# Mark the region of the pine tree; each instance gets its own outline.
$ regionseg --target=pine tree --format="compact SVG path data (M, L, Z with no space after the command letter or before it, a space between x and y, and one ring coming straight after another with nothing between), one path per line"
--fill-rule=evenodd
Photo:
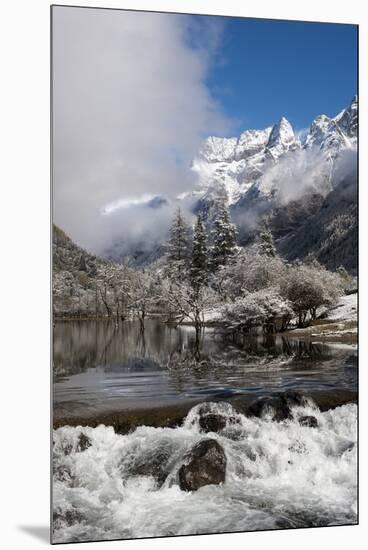
M208 256L207 241L204 227L201 215L198 215L194 230L193 244L192 249L190 269L190 280L193 288L198 291L203 286L207 284L208 276Z
M171 226L168 244L168 256L167 256L169 271L169 276L172 277L185 276L188 267L190 255L190 230L188 225L179 208L178 208Z
M211 266L214 272L221 266L226 265L231 258L236 254L236 230L235 225L231 223L229 209L224 198L221 197L217 199L215 207L216 207L216 212L211 233L212 240Z
M267 225L264 225L259 236L259 241L258 245L259 253L271 257L276 257L276 248L274 242L273 236L271 231Z

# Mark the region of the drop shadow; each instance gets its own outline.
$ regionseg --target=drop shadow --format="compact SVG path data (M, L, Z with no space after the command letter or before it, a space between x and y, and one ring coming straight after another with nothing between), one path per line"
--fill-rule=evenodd
M18 529L45 543L50 544L50 530L49 526L18 526Z

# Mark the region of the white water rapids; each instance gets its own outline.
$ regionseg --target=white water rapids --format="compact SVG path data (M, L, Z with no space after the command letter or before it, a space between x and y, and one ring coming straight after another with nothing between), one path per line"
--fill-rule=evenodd
M154 428L143 426L128 435L117 435L112 427L61 427L54 432L54 478L53 491L54 531L53 542L65 542L254 530L345 524L352 524L357 522L357 406L350 404L322 413L312 405L293 408L293 419L278 423L266 418L250 418L235 412L238 423L229 423L234 414L230 406L219 403L211 405L213 412L227 415L229 421L224 432L204 434L199 431L197 406L190 411L182 427L175 428ZM177 479L177 473L186 452L196 443L205 438L216 438L225 451L227 462L225 483L221 485L208 485L195 492L180 491ZM151 461L155 458L164 463L169 473L162 486L151 475L134 475L134 466ZM301 426L298 421L300 415L314 415L318 421L318 428ZM82 452L78 452L78 442L81 432L89 438L92 445Z

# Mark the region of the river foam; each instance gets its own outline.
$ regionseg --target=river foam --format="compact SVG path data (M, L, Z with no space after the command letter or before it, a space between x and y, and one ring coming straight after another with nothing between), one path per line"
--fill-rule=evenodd
M227 426L220 434L199 432L199 406L192 408L181 428L155 428L143 426L128 435L117 435L112 427L63 427L54 431L53 542L65 542L239 531L347 524L354 524L357 520L357 408L353 403L322 413L311 404L292 408L293 418L279 423L272 421L267 415L262 418L249 418L233 410L230 405L219 403L210 405L212 412L227 416ZM217 439L225 452L227 460L226 481L221 485L208 485L195 492L180 491L177 475L185 454L196 442L208 437ZM142 465L153 462L163 466L167 475L160 482L155 475L142 475ZM311 414L317 418L318 428L299 425L298 417ZM89 438L91 445L81 452L79 446L81 433Z

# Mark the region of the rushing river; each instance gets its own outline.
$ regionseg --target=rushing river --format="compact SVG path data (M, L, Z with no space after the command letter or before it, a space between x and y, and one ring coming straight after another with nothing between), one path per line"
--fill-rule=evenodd
M57 323L54 330L54 418L68 416L77 418L116 410L152 407L181 402L190 404L186 418L178 428L140 426L126 434L117 434L112 426L63 426L54 431L54 542L146 537L233 531L287 528L355 523L357 503L356 438L357 406L351 403L321 413L312 400L292 408L292 417L279 423L268 417L248 417L231 407L229 399L261 396L293 389L308 393L319 392L355 391L357 383L357 352L354 346L320 344L281 338L248 338L237 344L226 344L215 331L207 329L199 345L191 327L170 328L158 321L148 321L143 334L137 323L127 322L118 327L106 322ZM188 450L197 442L208 437L216 439L225 451L227 461L225 482L220 485L208 485L194 492L181 491L178 484L178 470ZM202 433L198 423L198 402L228 401L210 404L211 410L226 417L226 429L218 433ZM164 456L167 471L163 483L158 483L154 475L144 475L135 465L154 461ZM314 428L301 425L298 418L313 414L319 426ZM86 436L90 446L81 452L78 445L82 433Z

